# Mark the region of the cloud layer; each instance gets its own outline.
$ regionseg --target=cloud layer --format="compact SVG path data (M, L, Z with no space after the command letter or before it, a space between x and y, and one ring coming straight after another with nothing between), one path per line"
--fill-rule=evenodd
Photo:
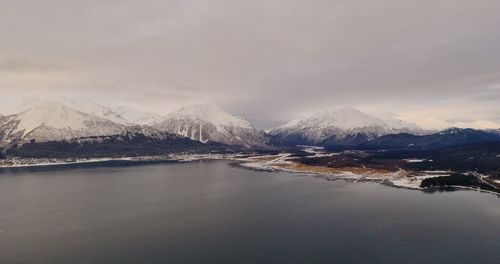
M185 104L212 101L264 128L271 127L322 109L349 105L380 115L400 116L425 126L445 122L455 124L487 125L500 124L500 2L495 0L461 1L452 0L416 1L383 0L379 1L305 1L285 0L247 1L216 0L212 1L108 1L104 0L74 1L1 0L0 17L0 105L25 96L49 97L62 95L92 97L99 101L134 105L144 109L165 113Z

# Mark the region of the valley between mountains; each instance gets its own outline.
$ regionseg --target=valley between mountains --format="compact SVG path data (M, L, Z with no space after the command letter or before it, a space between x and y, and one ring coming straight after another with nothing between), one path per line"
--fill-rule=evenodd
M110 107L83 100L72 99L61 101L37 101L14 113L0 115L0 167L13 167L118 160L133 162L189 161L204 159L228 159L236 161L243 166L254 169L283 170L317 175L329 180L341 179L359 181L374 181L406 188L426 189L467 187L490 192L500 192L500 130L484 130L451 128L441 131L427 131L413 124L398 120L385 120L372 116L350 107L321 112L301 120L296 120L267 132L254 126L245 119L231 115L214 104L187 106L164 116L128 107Z

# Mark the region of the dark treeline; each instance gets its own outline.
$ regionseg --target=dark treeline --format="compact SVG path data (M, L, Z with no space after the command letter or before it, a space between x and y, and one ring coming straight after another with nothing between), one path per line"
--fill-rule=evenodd
M454 146L470 145L493 142L500 142L500 134L496 132L492 132L472 129L450 129L436 133L427 135L415 135L404 133L387 135L376 138L372 140L366 140L359 144L353 144L349 145L341 144L329 144L325 145L326 150L336 151L346 149L371 150L402 150L411 151L428 150L437 149Z
M487 174L496 177L500 176L500 142L490 142L478 144L457 146L448 147L434 150L418 152L417 156L427 159L427 161L420 163L414 163L410 164L411 167L416 169L437 170L451 170L461 172L475 171L481 173Z
M198 153L219 152L232 152L239 149L216 143L206 144L186 138L177 137L165 139L154 139L138 134L131 138L127 137L114 138L116 137L109 137L99 140L88 140L81 142L75 140L67 141L42 142L40 143L32 142L8 149L6 153L7 157L38 158L96 158L101 157L148 156L161 155L183 152L194 152Z
M422 181L421 187L425 188L432 187L440 187L455 186L476 187L485 190L493 191L497 191L497 189L490 185L481 181L478 177L470 174L453 174L449 176L443 176L431 178L427 178Z

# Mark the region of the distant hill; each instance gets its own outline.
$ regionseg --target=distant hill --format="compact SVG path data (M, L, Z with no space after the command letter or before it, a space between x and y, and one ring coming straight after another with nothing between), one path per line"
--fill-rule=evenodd
M382 136L371 141L359 145L359 148L368 149L435 149L450 146L474 144L488 142L500 142L500 136L499 134L486 131L471 129L450 128L434 134L426 135L413 135L405 133Z

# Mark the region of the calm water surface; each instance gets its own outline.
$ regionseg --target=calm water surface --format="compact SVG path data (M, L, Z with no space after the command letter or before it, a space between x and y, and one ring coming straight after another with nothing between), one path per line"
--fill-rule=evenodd
M258 172L235 167L224 161L182 164L157 164L137 166L89 165L66 168L49 168L0 170L0 263L303 263L500 263L500 200L497 196L470 191L461 191L432 194L389 187L371 183L330 182L318 178L285 173Z

